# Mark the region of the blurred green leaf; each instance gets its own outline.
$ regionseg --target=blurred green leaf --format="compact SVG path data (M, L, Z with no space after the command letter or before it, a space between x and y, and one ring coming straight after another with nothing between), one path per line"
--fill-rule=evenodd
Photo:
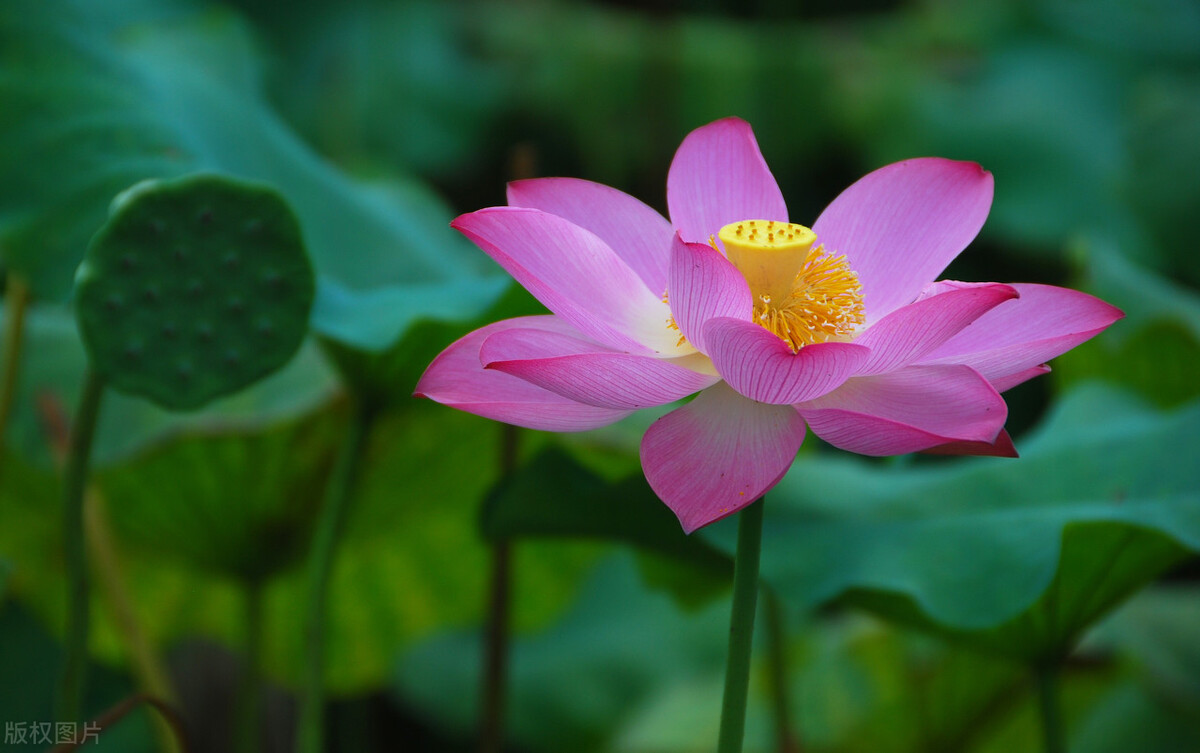
M116 501L107 508L114 531L128 548L178 561L206 573L242 581L262 581L298 564L307 552L310 530L323 495L336 444L344 432L344 416L327 411L252 433L227 432L182 436L97 475L95 480L107 499Z
M0 645L4 646L4 661L0 663L0 722L9 734L11 724L22 724L27 732L32 724L50 724L50 743L57 740L54 724L53 702L62 653L59 644L28 612L11 603L0 605ZM88 667L89 686L83 709L88 718L93 718L135 691L129 679L102 665L93 664ZM97 744L130 753L148 753L158 750L151 732L149 710L140 709L133 712L123 721L104 731ZM24 744L5 738L5 752L40 753L49 749L40 736L27 736Z
M73 269L89 237L102 223L109 200L121 189L147 177L165 177L205 169L269 183L281 191L298 214L309 250L321 278L312 324L317 330L371 349L390 344L412 320L408 312L390 320L396 330L381 336L379 324L361 317L361 308L345 300L347 291L414 287L432 301L435 287L446 283L441 305L426 316L466 320L488 308L503 283L469 285L492 274L486 259L447 227L449 211L419 183L396 179L370 187L354 183L315 156L261 101L256 56L247 28L230 12L213 10L151 25L133 23L113 30L101 4L70 8L28 0L13 0L0 8L0 44L6 64L0 74L0 139L7 145L0 166L0 239L8 265L29 275L37 296L62 299L67 294Z
M200 411L186 414L171 413L145 400L109 391L104 397L93 452L94 463L101 466L111 464L168 435L190 430L252 428L302 414L327 401L335 388L333 375L313 343L309 343L279 372L232 396L215 401ZM20 379L6 438L10 447L44 465L49 464L53 442L60 440L75 406L87 360L70 311L58 306L44 304L31 307L27 315Z
M512 648L509 718L512 742L536 751L621 751L629 753L680 753L710 749L718 728L728 603L713 604L698 613L683 613L642 585L628 553L602 561L570 614L548 631L517 641ZM898 633L869 618L855 617L804 623L796 639L788 638L793 719L807 750L918 753L967 749L1021 700L1027 685L1022 670L1008 663ZM396 686L401 700L464 738L475 729L480 641L475 633L451 632L426 641L407 653L397 669ZM753 671L745 750L758 753L774 750L768 681L761 659ZM755 642L764 658L762 634Z
M1083 227L1111 227L1127 213L1116 201L1113 190L1125 166L1121 124L1124 80L1111 64L1057 45L1020 42L992 51L981 51L962 59L938 49L888 51L872 73L879 78L858 88L861 95L883 99L883 112L865 109L862 103L850 101L848 106L871 118L857 122L858 136L876 165L925 154L977 161L996 176L996 193L986 231L1015 251L1036 252L1060 246L1062 239Z
M1006 719L1025 694L1027 681L1021 669L1009 663L885 628L872 619L843 617L805 624L798 637L790 641L790 716L804 749L845 753L921 753L972 750L997 722ZM623 724L613 750L627 752L682 753L709 749L718 732L723 679L719 669L706 675L678 678ZM752 675L745 750L760 753L776 750L765 665L758 663Z
M762 571L783 597L806 607L839 598L997 653L1031 660L1064 654L1082 631L1114 605L1200 546L1200 471L1189 459L1200 453L1200 403L1171 413L1158 413L1121 394L1097 386L1077 390L1063 400L1035 437L1018 444L1025 457L1018 460L981 459L908 469L873 465L841 457L802 458L768 499ZM735 535L729 523L717 523L704 537L731 552Z
M341 2L334 13L326 3L293 4L291 13L281 14L273 4L243 0L260 28L269 35L284 59L278 64L285 74L271 88L286 115L320 150L342 164L373 170L379 160L435 176L474 171L512 87L512 79L497 61L480 60L473 40L474 14L456 6L424 0L416 2Z
M1149 257L1159 271L1174 280L1200 287L1200 262L1194 252L1194 209L1200 202L1200 175L1188 167L1200 161L1200 80L1196 76L1178 75L1149 77L1138 87L1131 111L1129 134L1130 171L1123 198L1139 213L1142 230L1134 240L1139 244L1126 250L1131 259L1142 260ZM1193 6L1193 16L1200 16L1200 10Z
M1187 0L1051 0L1031 6L1039 16L1052 24L1063 36L1086 40L1104 49L1131 52L1150 59L1175 59L1179 61L1194 61L1200 58L1200 8Z
M532 749L548 751L598 751L610 749L608 743L621 721L636 713L677 677L718 672L723 660L728 617L725 605L714 605L700 613L688 615L678 611L667 597L645 591L631 559L627 554L605 560L595 571L570 613L554 626L537 635L515 641L512 647L508 724L511 738ZM401 698L446 727L468 735L476 718L480 643L478 634L458 632L439 635L405 654L394 679Z
M1076 249L1085 269L1082 286L1124 310L1128 316L1118 326L1055 360L1053 376L1056 383L1067 386L1094 379L1103 379L1130 389L1162 406L1173 406L1200 397L1200 295L1131 262L1108 240L1077 243Z
M8 595L8 586L13 567L9 561L0 559L0 607L2 607Z
M558 449L551 447L540 454L499 485L485 505L482 521L483 534L492 539L521 539L531 537L592 537L622 541L660 553L685 560L708 570L711 577L722 578L732 575L731 560L699 539L686 536L672 512L654 495L641 473L609 484Z
M307 594L307 580L292 556L306 550L314 499L322 491L323 466L335 450L339 417L321 414L271 427L182 437L101 475L106 506L125 566L127 586L150 641L161 644L187 637L207 637L239 648L243 639L244 578L273 575L265 584L266 663L272 676L286 683L295 682L303 665L304 637L294 626ZM479 503L498 478L500 425L423 400L381 416L366 450L362 477L331 577L328 684L335 693L359 691L382 684L395 653L430 632L479 620L485 601L488 548L478 533ZM5 482L0 488L0 557L13 562L12 596L57 627L65 604L57 478L10 453L4 463ZM522 579L512 607L515 630L529 630L557 616L576 591L579 574L593 562L600 547L531 542L519 546L514 567ZM114 661L126 653L108 609L93 609L93 652L100 658Z
M1183 710L1164 702L1133 683L1126 683L1115 688L1098 701L1073 729L1071 750L1075 753L1124 753L1128 751L1143 753L1181 753L1200 749L1200 724L1195 709Z
M1118 651L1139 668L1154 694L1190 711L1193 715L1200 714L1200 646L1194 638L1200 634L1200 592L1191 584L1163 584L1139 594L1115 613L1098 628L1091 642Z

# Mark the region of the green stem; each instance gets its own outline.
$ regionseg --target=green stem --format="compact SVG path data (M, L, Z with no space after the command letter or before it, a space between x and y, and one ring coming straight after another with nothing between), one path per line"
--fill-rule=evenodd
M5 300L5 325L3 351L3 372L0 378L0 441L5 436L12 407L15 398L24 331L24 319L30 296L29 287L21 275L10 270L7 277Z
M755 615L757 600L764 500L760 499L739 512L739 519L729 643L718 746L717 753L740 753L743 743Z
M68 584L68 604L66 622L66 652L59 690L57 719L62 722L79 722L84 692L89 618L89 604L84 532L84 500L91 447L104 388L104 380L90 370L86 373L71 435L63 485L63 508L64 554Z
M324 732L324 647L327 594L337 543L346 518L350 500L356 483L366 438L374 421L375 411L364 403L356 403L349 434L341 449L327 492L314 536L308 571L307 658L303 696L301 700L297 741L299 753L323 753L325 747Z
M237 748L242 753L254 753L261 750L262 643L263 629L264 586L260 580L254 579L245 585L245 637L243 665L237 696L237 706L235 710L235 729Z
M776 593L771 589L765 587L769 672L772 691L772 700L776 737L776 745L778 753L798 753L800 747L790 721L790 695L788 681L788 670L783 610Z
M482 692L482 713L479 747L481 753L500 753L503 747L508 665L508 649L510 630L511 574L511 542L505 539L493 541L487 624L485 634L483 683ZM518 427L504 424L501 438L499 472L501 482L508 478L516 469L519 437Z
M492 567L489 597L488 619L485 637L485 661L483 683L483 712L480 736L480 749L482 753L500 753L503 747L508 655L510 589L511 581L511 548L509 540L503 540L492 543Z
M1059 693L1059 664L1048 663L1034 668L1042 726L1045 753L1066 753L1066 739L1061 717Z

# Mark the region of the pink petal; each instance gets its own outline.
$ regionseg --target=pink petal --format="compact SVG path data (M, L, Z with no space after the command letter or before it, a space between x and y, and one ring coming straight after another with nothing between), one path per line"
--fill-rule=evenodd
M854 344L831 342L804 346L796 354L778 337L764 328L751 322L727 317L711 319L704 327L704 338L717 371L733 389L755 401L771 404L793 404L818 397L838 387L857 371L870 355L869 349Z
M761 153L750 125L737 118L725 118L692 131L683 141L676 153L668 173L667 202L672 223L687 242L706 242L726 224L751 219L787 221L787 210L782 195Z
M1065 288L1034 284L1013 284L1020 294L1020 299L1007 302L986 313L938 348L920 360L924 363L961 363L973 367L989 379L1001 383L1011 382L1012 378L1061 354L1101 332L1124 315L1120 310L1090 295Z
M546 178L516 181L509 184L507 193L509 205L538 209L561 217L593 233L608 245L643 281L652 292L661 294L667 285L671 243L674 232L669 222L656 211L639 200L616 189L594 182L570 178Z
M499 371L483 369L479 357L480 346L490 337L511 328L536 329L567 335L580 334L559 318L552 316L534 316L499 321L470 333L449 346L431 363L419 381L414 394L480 416L533 429L553 431L584 431L613 423L633 412L581 404Z
M969 367L955 366L911 366L886 374L851 379L834 392L796 406L814 432L827 442L845 450L866 455L893 455L916 451L955 441L994 442L1006 419L1007 409L1003 400L986 379Z
M451 223L495 260L544 305L592 339L618 350L641 353L682 354L677 333L667 327L670 311L658 293L652 293L641 280L600 238L560 217L534 209L507 207L494 207L462 215Z
M812 228L827 251L845 254L863 287L866 322L869 326L896 308L909 303L974 239L987 217L993 196L993 176L974 163L934 158L920 158L892 164L868 174L841 193L822 213Z
M786 474L803 440L805 430L803 421L792 407L765 405L744 398L724 384L717 384L701 393L691 402L658 419L645 433L641 446L641 461L646 478L655 493L675 512L686 534L736 512L768 492Z
M982 315L999 304L1017 297L1018 293L1011 286L993 283L961 285L901 307L886 315L855 339L855 343L871 349L871 357L859 370L858 375L885 373L909 365L935 349Z
M753 309L753 302L748 284L740 272L720 253L706 243L686 243L676 234L673 244L668 292L669 302L674 320L682 333L692 345L702 352L707 352L703 335L703 325L712 318L729 317L746 320L750 319Z
M1010 436L1006 430L1001 430L995 441L990 443L986 442L962 441L950 442L920 451L926 454L941 455L983 456L1015 458L1019 456Z
M515 328L496 333L487 339L480 351L480 358L486 368L502 371L577 402L608 408L631 410L668 403L694 393L719 381L716 376L704 375L663 359L615 352L593 347L588 352L585 341L556 332Z
M993 386L997 391L1002 393L1031 379L1048 373L1052 370L1048 365L1042 364L1024 370L989 380Z

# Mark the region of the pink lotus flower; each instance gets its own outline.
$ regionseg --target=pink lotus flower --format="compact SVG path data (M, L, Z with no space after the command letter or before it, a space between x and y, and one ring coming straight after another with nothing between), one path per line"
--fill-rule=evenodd
M492 419L536 429L571 432L605 426L643 408L699 395L656 421L642 438L641 459L646 479L689 532L739 511L773 487L787 473L808 427L828 443L857 454L888 455L927 450L965 454L1016 455L1003 428L1008 409L998 393L1049 370L1043 363L1095 335L1122 316L1120 310L1083 293L1045 285L932 281L976 236L991 209L993 178L977 164L933 158L907 160L878 169L843 191L809 228L788 223L788 210L747 123L729 117L688 134L673 160L666 185L670 222L637 199L604 185L565 177L518 181L508 185L509 204L462 215L452 223L554 313L492 323L456 341L434 360L418 384L416 394Z

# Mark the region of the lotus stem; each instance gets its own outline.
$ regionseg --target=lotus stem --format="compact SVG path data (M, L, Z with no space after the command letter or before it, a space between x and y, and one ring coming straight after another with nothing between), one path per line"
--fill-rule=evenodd
M65 659L60 680L57 719L63 722L79 722L85 684L89 618L89 600L84 531L84 500L91 449L104 389L104 380L93 371L87 370L71 434L63 487L63 545L68 584L68 599L65 638Z
M262 716L262 642L264 631L263 613L264 605L264 583L256 578L245 584L245 636L243 664L237 696L237 707L235 711L235 731L238 750L244 753L254 753L261 750Z
M491 573L484 652L484 668L482 682L482 716L480 730L480 753L500 753L503 747L508 673L508 661L510 629L511 573L511 543L507 538L492 542ZM519 435L518 427L504 424L501 437L499 469L501 483L510 476L516 469Z
M374 408L362 401L356 401L349 433L343 444L332 475L314 536L308 571L307 660L305 680L301 702L297 740L299 753L323 753L325 746L324 704L324 687L325 633L328 589L338 541L346 519L350 500L356 484L365 444L376 415Z
M1062 723L1059 694L1060 676L1060 664L1053 662L1035 667L1034 671L1042 726L1045 753L1066 753L1067 748L1064 728Z
M772 694L772 702L776 739L776 748L779 753L799 753L800 746L790 719L790 696L788 680L788 668L783 609L777 594L770 587L764 587L763 592L766 603L768 665Z
M0 439L5 435L16 393L24 332L24 320L30 297L29 286L21 275L10 270L7 276L5 299L5 321L3 351L3 372L0 376Z
M755 615L757 603L764 500L760 498L740 512L735 560L733 593L729 641L718 747L718 753L741 753L743 744Z

